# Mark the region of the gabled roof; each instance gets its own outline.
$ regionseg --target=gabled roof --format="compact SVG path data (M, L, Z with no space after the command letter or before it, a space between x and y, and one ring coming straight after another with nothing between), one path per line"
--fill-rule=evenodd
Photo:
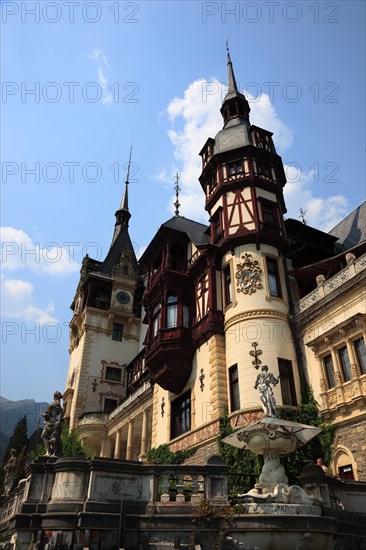
M186 233L190 240L197 246L207 244L210 242L210 238L207 232L209 226L180 216L175 216L170 219L161 225L161 228L165 227L171 229L185 233Z
M343 220L332 229L329 232L329 234L335 236L339 239L337 244L341 244L343 251L355 246L366 239L366 201L360 205Z

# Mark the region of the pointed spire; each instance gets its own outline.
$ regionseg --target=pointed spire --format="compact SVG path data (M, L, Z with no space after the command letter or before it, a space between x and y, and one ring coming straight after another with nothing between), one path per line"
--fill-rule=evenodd
M249 125L249 117L250 107L248 102L244 95L240 92L238 88L230 55L228 39L226 43L227 55L228 79L227 85L228 90L220 110L224 120L224 128L229 121L231 125L240 124L244 122Z
M131 162L132 149L131 145L128 165L127 174L125 182L125 188L120 207L120 210L124 210L129 211L128 206L128 192L129 178Z
M178 217L179 215L179 207L181 206L179 202L179 195L180 189L181 191L179 184L180 176L177 172L176 174L175 188L176 194L176 200L174 204L175 208L175 216Z
M114 233L111 245L111 248L121 233L123 227L128 229L129 220L131 216L128 206L128 191L129 179L131 163L132 149L131 145L128 164L127 174L125 182L125 186L123 196L121 202L120 207L115 213L116 220L115 224Z
M239 94L239 90L238 90L234 72L229 49L229 42L227 39L226 45L227 53L228 79L227 83L228 87L228 94Z

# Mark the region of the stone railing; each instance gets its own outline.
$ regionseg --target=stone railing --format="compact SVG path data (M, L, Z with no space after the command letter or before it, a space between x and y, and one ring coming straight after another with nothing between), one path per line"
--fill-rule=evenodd
M116 416L138 398L151 388L151 384L150 381L147 381L141 385L136 391L127 398L119 405L109 414L109 419L111 419L115 417Z
M298 302L297 308L297 313L301 313L306 310L319 301L324 297L332 292L354 277L359 273L366 270L366 254L365 254L355 260L351 261L345 268L325 282L319 284L319 286Z
M366 398L366 375L361 375L363 376L356 377L324 392L320 394L322 401L321 411L323 412L334 409L361 397Z
M210 464L203 466L154 466L156 476L155 481L158 480L158 486L155 482L153 501L162 503L179 504L186 502L196 505L203 499L209 500L213 503L227 503L227 467L223 463L219 471L216 464L212 467Z
M26 493L26 487L25 480L21 480L18 485L18 486L3 502L1 509L0 521L0 525L5 523L12 517L19 512L23 503L25 499Z
M97 424L104 425L107 420L109 416L109 412L103 412L98 411L94 412L89 412L83 413L79 420L79 424L80 426L89 425L93 425Z

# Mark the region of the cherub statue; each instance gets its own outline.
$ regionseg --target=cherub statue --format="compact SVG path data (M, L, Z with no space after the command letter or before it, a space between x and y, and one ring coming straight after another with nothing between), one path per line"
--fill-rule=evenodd
M4 467L4 487L3 496L8 496L12 488L17 460L16 455L16 449L10 449L10 456L7 462Z
M279 381L279 376L277 379L272 373L268 372L268 366L264 364L261 368L261 373L258 374L254 387L254 388L259 390L260 394L260 398L262 402L263 409L266 415L270 417L277 417L276 402L271 385L276 385Z
M60 402L62 395L59 391L54 392L54 400L48 405L47 410L43 413L44 421L44 427L41 435L46 449L46 456L56 456L61 454L62 450L61 435L62 427L63 411Z

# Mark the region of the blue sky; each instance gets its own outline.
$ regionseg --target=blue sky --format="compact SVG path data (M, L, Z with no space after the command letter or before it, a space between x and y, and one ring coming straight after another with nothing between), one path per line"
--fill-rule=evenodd
M181 215L204 222L208 221L198 180L200 165L198 154L205 141L222 127L219 109L226 85L226 41L228 37L237 80L251 102L251 122L274 132L275 145L286 166L288 181L285 194L289 217L298 218L300 206L307 211L307 223L327 231L365 199L364 149L365 121L364 99L365 95L365 3L357 1L316 2L188 2L126 1L70 2L1 2L2 13L1 34L2 92L1 108L2 208L2 334L1 395L10 399L32 398L48 402L56 388L63 392L68 364L68 324L71 318L70 306L77 284L83 253L102 260L108 250L113 233L114 213L121 199L129 150L133 145L133 171L130 188L130 235L140 255L160 225L173 214L175 172L181 173Z

